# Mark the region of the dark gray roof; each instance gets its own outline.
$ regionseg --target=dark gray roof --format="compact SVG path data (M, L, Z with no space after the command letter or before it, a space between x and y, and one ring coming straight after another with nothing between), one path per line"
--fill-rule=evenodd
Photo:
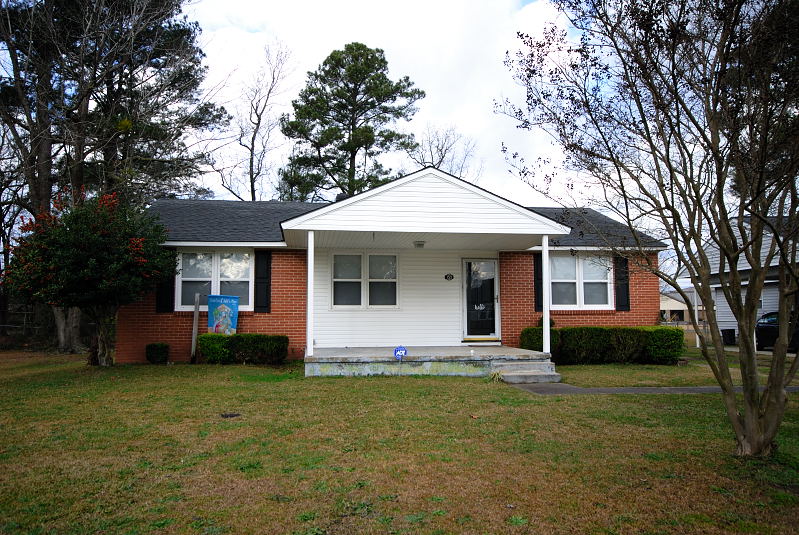
M151 206L150 212L158 216L161 222L167 229L169 241L228 242L279 242L284 240L280 222L296 217L325 205L325 203L314 203L267 201L244 202L240 201L211 200L159 199Z
M159 199L150 207L150 212L156 215L167 229L169 241L206 242L278 242L284 240L280 223L321 207L328 203L316 203L265 201L249 202L218 200ZM609 245L622 247L636 245L627 226L591 209L572 209L545 207L530 207L531 211L572 228L572 232L567 236L552 239L552 246L588 246L605 247ZM663 243L643 234L639 234L646 247L666 247Z
M634 235L626 225L589 208L535 207L529 207L528 209L540 215L573 229L569 235L552 239L551 245L566 247L634 247L638 245ZM666 244L640 232L636 232L641 244L644 248L666 248Z

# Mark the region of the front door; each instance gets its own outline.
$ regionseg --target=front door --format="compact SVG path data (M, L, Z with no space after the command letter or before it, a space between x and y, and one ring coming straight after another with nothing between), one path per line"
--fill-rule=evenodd
M497 261L492 259L484 260L464 260L465 302L466 306L464 322L465 339L488 339L497 338L497 316L496 311L497 295Z

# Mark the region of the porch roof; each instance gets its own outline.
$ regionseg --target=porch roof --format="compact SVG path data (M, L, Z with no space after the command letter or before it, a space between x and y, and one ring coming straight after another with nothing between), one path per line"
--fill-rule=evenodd
M412 248L414 243L425 242L425 247L441 249L472 248L525 249L539 244L542 235L560 236L569 234L572 228L434 168L426 168L417 172L350 198L318 209L283 222L282 226L287 246L304 247L307 231L317 231L317 247L367 247Z

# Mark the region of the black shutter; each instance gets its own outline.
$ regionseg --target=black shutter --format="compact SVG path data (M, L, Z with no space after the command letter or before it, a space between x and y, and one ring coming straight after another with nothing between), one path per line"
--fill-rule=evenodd
M543 292L542 283L543 279L542 262L542 253L533 253L534 265L534 289L535 311L543 311Z
M255 296L254 309L255 312L267 313L271 312L271 260L272 256L271 251L255 251L255 283L254 292Z
M176 278L174 274L172 276L158 284L156 287L156 295L155 297L156 313L170 313L175 311L175 284Z
M629 275L628 259L620 256L614 256L614 274L615 296L616 311L630 311Z

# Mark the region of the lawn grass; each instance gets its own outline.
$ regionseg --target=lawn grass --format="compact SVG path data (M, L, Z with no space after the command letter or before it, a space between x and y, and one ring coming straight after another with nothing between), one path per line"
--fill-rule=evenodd
M714 386L718 384L709 366L696 348L686 348L683 356L688 362L680 366L624 364L578 365L557 365L557 371L561 374L563 382L583 387L600 387L701 386ZM733 381L737 386L741 384L737 352L729 352L727 356L731 370ZM768 374L769 357L763 356L758 359L760 376L764 384ZM792 384L799 385L799 378L795 378Z
M732 458L733 441L717 395L584 396L538 397L506 385L478 379L433 377L303 378L299 365L281 368L229 366L122 366L111 369L88 368L82 358L0 352L0 533L163 533L210 534L491 533L795 533L799 511L799 405L792 400L779 439L779 454L769 461L745 462Z

